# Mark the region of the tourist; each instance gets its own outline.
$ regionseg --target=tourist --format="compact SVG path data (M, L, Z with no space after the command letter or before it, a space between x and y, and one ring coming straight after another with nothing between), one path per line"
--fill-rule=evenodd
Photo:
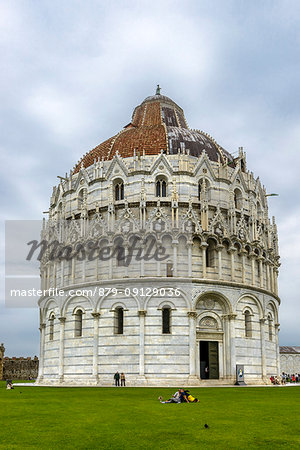
M120 378L121 382L121 386L124 386L125 388L125 374L123 373L122 372Z
M198 403L199 401L198 399L192 396L188 390L180 389L179 389L171 398L166 401L163 401L163 399L161 396L157 399L162 403Z
M188 394L188 399L190 403L198 403L199 401L198 399L192 396L189 392L190 391L186 391Z
M120 374L117 372L119 371L117 371L114 376L115 384L115 386L120 386L120 380L119 382L120 378Z
M14 388L13 384L11 380L7 380L6 384L6 388L7 390L14 389Z
M189 403L188 396L188 391L187 393L184 389L180 389L179 392L180 398L179 396L181 403L187 402L188 403Z
M296 381L294 373L292 376L292 383L295 383Z
M176 391L174 395L171 396L173 397L166 401L163 401L163 399L160 395L159 400L162 403L181 403L180 398L180 389L177 391Z
M205 378L208 379L209 377L209 368L207 365L204 370L205 374Z
M169 399L167 401L163 401L163 399L161 396L158 398L161 403L177 403L177 404L181 403L181 402L179 397L175 397L173 396Z

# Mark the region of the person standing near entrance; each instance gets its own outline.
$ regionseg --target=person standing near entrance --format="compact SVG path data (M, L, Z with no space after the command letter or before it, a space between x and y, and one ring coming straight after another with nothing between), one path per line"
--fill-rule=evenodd
M121 373L121 378L120 376L121 382L121 387L124 386L125 388L125 374L123 373Z
M206 366L204 372L205 370L205 378L208 379L209 379L209 368L210 367Z
M117 371L114 376L115 384L115 386L120 386L120 381L119 383L120 378L120 374L117 372L119 371Z

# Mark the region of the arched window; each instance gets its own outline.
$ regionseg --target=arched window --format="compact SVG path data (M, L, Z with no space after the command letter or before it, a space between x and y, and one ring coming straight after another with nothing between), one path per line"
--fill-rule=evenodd
M257 202L257 219L260 220L262 219L262 216L263 214L261 206L259 202Z
M258 261L256 262L257 266L257 276L259 280L260 277L260 262Z
M166 178L159 177L156 181L156 196L159 197L166 197L167 195L167 183L165 179Z
M77 201L78 199L78 209L82 209L83 203L84 193L84 189L81 189L78 194Z
M208 245L206 248L206 267L214 267L215 263L215 243L213 240L209 239L208 239L207 243Z
M245 159L241 159L241 170L242 172L246 172L246 164Z
M209 201L210 199L210 184L208 180L204 178L202 179L200 179L198 183L198 199L201 200L205 200Z
M162 310L162 333L165 334L170 334L171 332L171 311L170 307L164 307Z
M124 322L124 309L121 307L119 307L115 309L115 334L123 334Z
M249 310L247 310L244 312L245 320L245 336L248 337L252 337L252 327L251 318L251 314Z
M268 325L269 335L269 339L271 342L273 338L272 327L272 318L269 314L268 319Z
M60 221L62 218L62 203L60 203L57 208L57 216Z
M75 314L75 324L74 331L75 337L81 337L82 335L82 317L83 313L82 310L78 309Z
M260 277L260 263L259 259L256 260L257 276L259 280ZM259 250L257 249L255 249L254 252L256 255L256 257L259 258Z
M122 180L117 180L115 183L115 188L114 186L115 192L115 201L124 200L124 184Z
M51 342L54 338L54 321L55 317L52 313L49 319L49 339Z
M125 248L120 242L116 248L116 265L119 267L124 267L126 264L126 257L125 252Z
M239 189L235 189L234 192L234 200L235 208L239 210L243 209L242 208L242 194L240 190Z

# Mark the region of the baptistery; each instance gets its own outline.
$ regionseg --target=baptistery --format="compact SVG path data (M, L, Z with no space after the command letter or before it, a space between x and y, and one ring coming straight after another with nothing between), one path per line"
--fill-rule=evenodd
M37 384L88 385L112 385L115 372L125 372L128 386L231 384L236 383L237 367L247 384L267 383L270 376L279 374L278 317L279 300L277 284L279 261L277 232L274 218L270 220L268 214L267 191L247 168L244 149L240 147L235 157L223 148L207 133L189 128L183 110L173 100L161 94L159 86L155 95L148 97L134 109L131 121L119 132L84 155L52 190L48 220L44 221L42 233L45 250L41 258L41 279L43 294L39 301L40 313L40 365Z

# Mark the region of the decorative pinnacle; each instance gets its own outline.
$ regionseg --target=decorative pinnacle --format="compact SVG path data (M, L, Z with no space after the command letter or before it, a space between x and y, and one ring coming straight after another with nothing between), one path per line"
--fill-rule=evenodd
M158 83L156 90L156 95L160 95L161 88L160 87Z

